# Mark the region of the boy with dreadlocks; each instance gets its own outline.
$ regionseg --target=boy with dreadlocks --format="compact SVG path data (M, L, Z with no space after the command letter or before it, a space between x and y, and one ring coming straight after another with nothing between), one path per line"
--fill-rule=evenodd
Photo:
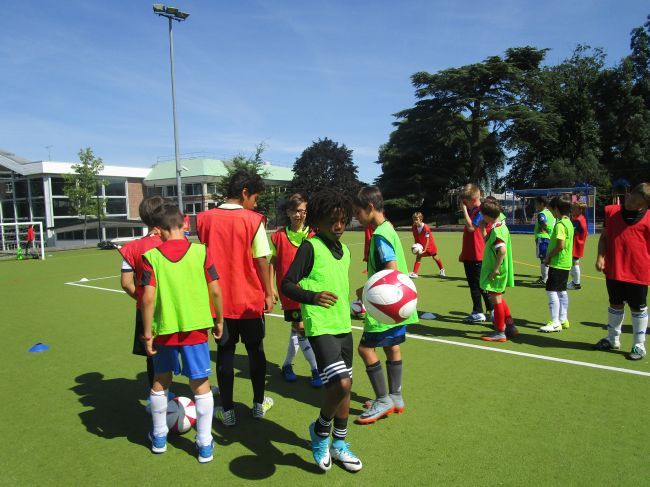
M356 472L362 468L362 463L350 449L346 440L352 380L353 344L351 330L351 320L348 306L349 286L348 275L350 260L350 252L340 239L352 215L351 199L341 193L328 188L317 193L310 199L306 222L312 228L318 229L316 235L303 241L282 282L282 293L300 303L305 333L315 353L318 368L325 388L319 417L309 427L313 457L319 467L326 472L331 468L332 458L340 462L346 470ZM331 448L329 441L332 422L334 427Z

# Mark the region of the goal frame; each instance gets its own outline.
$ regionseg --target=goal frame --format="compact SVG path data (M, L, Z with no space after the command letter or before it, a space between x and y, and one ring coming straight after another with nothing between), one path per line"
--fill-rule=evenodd
M39 250L39 258L44 261L45 257L45 245L43 229L43 222L39 221L29 221L27 222L8 222L0 223L0 250L4 253L9 252L12 250L7 248L8 245L15 244L16 248L22 248L22 244L26 241L20 239L20 228L25 227L34 226L36 231L38 231L38 236L40 244L40 249L33 247ZM14 233L13 238L7 238L7 233L5 228L14 228Z

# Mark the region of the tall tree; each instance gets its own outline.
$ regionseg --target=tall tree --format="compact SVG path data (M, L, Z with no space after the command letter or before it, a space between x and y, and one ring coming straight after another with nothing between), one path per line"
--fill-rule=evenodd
M98 176L104 167L102 159L94 156L92 149L89 147L78 151L80 163L72 166L74 173L68 175L64 175L64 194L68 197L71 208L78 215L84 218L83 237L84 245L86 242L88 217L91 216L101 218L104 214L105 199L99 197L100 189L104 182ZM101 235L97 236L101 239Z
M293 167L294 175L289 191L301 193L308 197L314 192L324 188L333 188L351 195L355 195L361 186L357 175L358 169L352 158L352 151L343 144L339 144L326 137L312 143L296 160Z

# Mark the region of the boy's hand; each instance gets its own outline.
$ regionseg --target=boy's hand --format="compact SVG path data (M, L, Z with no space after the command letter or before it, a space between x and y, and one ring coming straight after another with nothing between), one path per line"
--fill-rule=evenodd
M599 255L597 258L596 262L595 267L598 272L605 272L605 259L603 256Z
M316 294L314 298L314 304L322 307L329 308L337 302L338 298L335 294L327 291L323 291Z
M495 270L490 273L488 277L489 277L489 280L493 280L498 276L500 275L498 270Z
M271 312L273 308L275 303L275 299L274 295L265 296L264 312L267 313Z
M215 322L212 331L212 335L215 340L219 340L222 337L223 333L223 326L224 326L223 322Z
M145 348L145 352L148 356L152 356L156 354L156 350L154 350L153 345L153 336L145 337L143 334L140 338L140 339L143 344Z
M364 287L359 287L361 288L356 289L355 294L358 300L362 300L363 288Z

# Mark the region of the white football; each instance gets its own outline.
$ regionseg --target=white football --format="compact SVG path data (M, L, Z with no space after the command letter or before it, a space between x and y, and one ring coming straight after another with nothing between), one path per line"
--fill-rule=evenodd
M416 255L419 254L421 254L423 251L424 250L422 245L418 243L416 243L411 246L411 252Z
M181 434L187 432L196 422L196 409L195 404L190 398L180 396L174 398L168 402L167 413L167 424L170 431Z
M356 300L351 302L350 306L350 310L351 316L356 318L365 316L366 312L366 310L361 300Z
M363 295L363 303L368 313L379 322L389 324L397 324L402 322L417 310L417 290L415 284L407 275L395 270L382 270L373 275L364 286Z

